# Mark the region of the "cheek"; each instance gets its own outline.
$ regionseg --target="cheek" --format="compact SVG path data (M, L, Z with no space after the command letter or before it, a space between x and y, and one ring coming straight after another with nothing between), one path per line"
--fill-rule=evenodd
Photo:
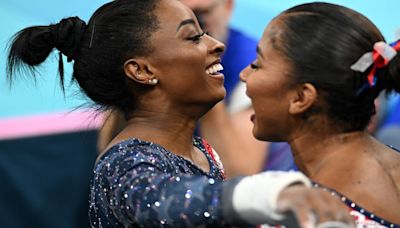
M266 83L261 79L260 80L259 74L252 72L246 68L247 69L243 72L246 76L246 87L247 91L246 92L247 94L251 99L253 103L257 103L257 106L260 102L260 100L262 100L269 95L265 93L268 91L268 87Z
M187 50L176 50L176 52L181 52L177 55L176 53L174 54L169 55L169 61L168 65L170 68L174 68L174 70L186 69L193 69L200 68L200 67L204 68L206 54L202 50L194 49L190 50L185 49Z
M176 78L177 76L181 77L177 80L189 80L188 78L189 76L192 81L194 77L191 77L192 76L205 72L205 57L206 55L203 50L196 49L192 47L185 50L181 48L172 52L168 53L163 59L156 64L162 65L162 74L171 77Z

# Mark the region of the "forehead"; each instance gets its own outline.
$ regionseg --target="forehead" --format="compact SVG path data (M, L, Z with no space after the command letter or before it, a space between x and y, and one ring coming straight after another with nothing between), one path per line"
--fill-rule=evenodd
M155 11L155 13L157 16L159 28L152 37L158 39L169 39L176 36L178 31L178 27L182 22L186 20L191 19L197 23L196 17L195 16L191 9L184 5L178 0L160 0ZM192 26L190 25L186 25L181 28Z
M283 38L284 34L284 25L283 20L279 19L281 18L277 18L273 20L272 20L270 24L265 29L259 44L259 46L263 48L263 49L272 47L277 48L284 42Z
M177 0L161 0L158 4L156 10L155 8L155 13L157 16L159 28L155 33L169 33L170 35L174 34L175 35L178 27L181 22L188 19L192 19L196 22L196 18L194 15L192 10Z
M194 25L189 24L182 26L178 31L178 28L182 22L186 20L191 19L196 23L196 18L191 10L187 6L183 5L180 1L176 0L160 0L154 12L156 15L158 22L158 28L152 35L150 39L151 45L158 50L159 53L169 51L178 41L177 37L181 30L187 29L191 26L196 26L196 31L198 27L199 28L198 24Z
M161 0L158 5L155 11L159 20L160 24L165 25L173 25L173 23L176 27L182 20L193 18L195 17L191 9L186 6L179 1L177 0Z

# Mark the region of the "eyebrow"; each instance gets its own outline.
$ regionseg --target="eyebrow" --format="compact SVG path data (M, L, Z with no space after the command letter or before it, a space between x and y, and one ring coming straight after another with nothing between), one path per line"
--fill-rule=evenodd
M185 19L187 20L183 20L178 26L176 30L177 31L182 27L188 24L192 24L195 25L195 21L192 19Z
M263 53L262 55L261 49L258 45L256 48L256 50L257 54L261 56L263 58L264 58Z

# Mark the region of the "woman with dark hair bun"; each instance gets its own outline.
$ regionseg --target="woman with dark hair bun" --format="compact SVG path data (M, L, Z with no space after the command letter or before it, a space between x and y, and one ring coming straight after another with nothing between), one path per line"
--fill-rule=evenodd
M351 226L351 218L342 204L323 190L311 188L308 178L297 172L283 172L265 173L224 181L224 172L216 152L203 140L193 136L197 120L225 96L220 58L225 46L202 31L192 11L176 0L117 0L106 4L98 9L87 24L76 17L63 19L60 23L48 26L39 26L27 28L18 33L11 44L8 61L8 75L11 80L16 71L25 66L32 70L44 61L54 48L60 51L59 60L61 82L63 82L63 54L73 63L73 78L88 97L103 107L121 110L127 119L127 125L111 142L104 153L100 155L94 169L94 175L91 186L89 215L91 227L223 227L237 225L254 225L266 223L277 223L290 224L296 220L301 227L311 227L318 223L334 221L344 227Z
M297 166L314 182L315 187L325 189L336 198L340 198L349 208L356 221L357 227L400 227L400 154L396 149L380 143L367 133L366 129L371 117L375 114L374 99L383 91L400 93L400 41L386 43L382 35L372 22L359 13L339 5L324 3L310 3L293 7L280 14L268 25L258 46L258 55L256 61L241 72L241 79L247 83L247 94L251 98L255 113L251 118L254 124L253 133L257 139L269 141L289 141Z

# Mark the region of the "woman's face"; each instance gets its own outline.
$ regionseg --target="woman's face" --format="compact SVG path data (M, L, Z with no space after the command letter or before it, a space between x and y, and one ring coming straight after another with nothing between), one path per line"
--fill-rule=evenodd
M275 49L273 45L280 45L273 40L279 40L279 36L281 31L276 22L272 22L265 30L257 48L257 56L256 60L242 71L240 76L242 81L246 82L247 94L251 99L255 114L250 117L254 125L253 130L253 134L258 140L275 141L284 141L288 135L288 127L290 122L289 109L289 102L292 98L295 91L288 86L288 80L290 77L290 66L287 60L283 58L282 54Z
M149 57L152 66L154 66L153 72L155 76L159 81L157 85L162 92L164 97L164 101L170 102L181 107L203 104L212 105L223 99L226 92L223 86L224 78L223 74L218 72L222 69L220 57L224 49L224 45L211 37L203 33L192 11L177 0L161 0L155 11L159 21L159 29L151 36L151 43L154 50Z

